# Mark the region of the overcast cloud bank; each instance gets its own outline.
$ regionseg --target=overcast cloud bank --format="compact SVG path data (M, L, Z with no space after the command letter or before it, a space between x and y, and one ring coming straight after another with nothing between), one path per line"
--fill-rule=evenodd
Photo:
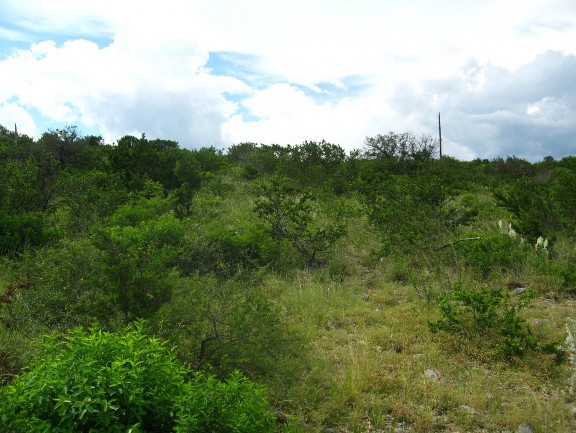
M325 139L349 149L361 147L365 136L404 130L437 135L437 114L441 111L445 153L463 159L513 155L535 161L549 155L559 158L576 152L576 18L576 7L569 1L484 2L476 3L449 2L442 8L415 0L383 6L381 1L365 0L358 2L291 2L225 1L217 7L206 1L188 2L169 0L162 2L77 2L59 0L52 2L6 0L0 8L0 83L0 123L10 127L17 122L19 131L36 137L47 129L73 123L86 133L102 134L109 143L127 134L173 139L190 148L214 145L221 148L243 141L286 144Z

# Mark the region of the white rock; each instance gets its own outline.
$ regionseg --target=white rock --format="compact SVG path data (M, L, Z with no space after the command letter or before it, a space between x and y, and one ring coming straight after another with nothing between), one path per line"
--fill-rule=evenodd
M439 372L437 370L431 369L427 369L426 371L425 369L424 375L428 378L435 380L438 380L440 376Z

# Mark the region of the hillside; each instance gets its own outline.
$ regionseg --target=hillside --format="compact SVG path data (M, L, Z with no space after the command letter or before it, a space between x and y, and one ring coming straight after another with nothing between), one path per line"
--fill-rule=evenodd
M44 133L38 141L0 128L0 382L5 393L29 364L40 365L47 354L40 343L48 333L56 338L96 326L104 332L121 335L136 324L171 348L190 378L201 372L224 381L236 370L266 390L278 431L335 432L489 432L516 431L557 432L576 432L576 398L571 388L576 370L576 345L565 342L576 318L576 157L532 163L517 158L465 161L435 157L436 143L429 137L390 133L367 139L364 147L350 153L325 141L286 146L240 143L223 152L211 147L188 151L173 141L126 136L109 146L99 137L81 136L74 127ZM163 431L142 425L140 431Z

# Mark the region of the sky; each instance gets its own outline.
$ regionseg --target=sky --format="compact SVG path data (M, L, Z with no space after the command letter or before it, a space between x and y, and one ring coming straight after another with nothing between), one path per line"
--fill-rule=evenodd
M240 142L287 145L324 139L349 150L362 148L365 138L394 131L438 136L438 116L441 112L443 153L462 160L514 156L532 161L576 154L576 1L572 0L209 0L1 0L0 5L0 124L36 138L46 131L75 124L82 135L101 135L110 145L127 134L173 140L188 149L212 146L223 149Z

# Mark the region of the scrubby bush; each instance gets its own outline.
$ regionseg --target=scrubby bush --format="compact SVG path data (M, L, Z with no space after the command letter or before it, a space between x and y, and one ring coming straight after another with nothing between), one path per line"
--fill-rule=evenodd
M76 240L62 240L56 245L26 252L16 266L17 270L12 286L14 289L7 302L3 316L6 326L29 335L56 329L64 330L81 325L87 325L95 321L112 324L118 312L107 286L105 274L101 266L102 252L87 239Z
M179 265L185 275L202 274L215 274L221 277L230 277L241 271L253 271L265 266L276 270L281 262L286 262L290 255L282 245L278 245L268 234L264 225L258 221L238 221L232 226L225 225L219 220L215 219L203 226L194 226L192 230L189 230L184 240L185 246L179 260Z
M470 269L477 275L483 278L487 278L494 273L503 272L511 272L519 270L525 263L529 253L523 244L521 244L519 239L504 233L498 233L479 236L470 235L471 238L479 238L472 241L459 243L455 245L455 251L463 260L466 266Z
M329 224L319 218L319 205L310 193L297 191L289 182L287 178L281 177L272 177L270 184L262 185L259 191L259 197L256 201L254 210L262 220L268 224L272 238L280 242L288 241L298 253L306 266L316 266L322 261L322 257L346 232L346 226L341 222Z
M301 339L283 323L278 309L264 296L255 279L241 275L223 280L213 276L198 276L181 279L175 288L173 298L156 313L151 323L156 333L178 345L179 355L189 364L198 369L210 364L214 370L226 373L236 369L265 377L277 371L278 360L305 352Z
M369 222L380 235L382 244L381 253L388 254L395 252L407 252L425 248L436 243L454 229L458 225L467 223L473 215L467 212L462 212L449 204L452 196L450 191L442 185L441 179L422 174L413 176L403 175L388 175L379 180L367 179L359 183L358 187L361 193L361 199Z
M512 299L510 293L505 290L483 288L476 290L472 290L457 286L456 290L439 298L438 305L442 318L430 323L430 327L433 332L442 331L462 336L464 338L487 342L492 345L506 358L524 355L528 351L537 347L537 341L528 323L520 314L521 310L535 297L535 292L527 291L519 295L517 299Z
M0 255L13 255L21 252L27 247L40 247L58 239L58 234L56 230L48 227L45 221L46 219L42 213L32 212L14 215L10 215L0 211Z
M181 220L177 219L171 211L153 220L146 220L135 226L114 226L101 229L96 240L96 245L103 251L102 262L107 281L107 286L120 309L128 320L146 317L170 299L175 275L174 269L184 233L184 226Z
M180 433L264 433L276 431L274 420L264 388L256 385L247 379L238 372L234 372L226 381L221 381L212 376L199 371L187 385L185 396L181 400L178 408L179 418L175 432Z

